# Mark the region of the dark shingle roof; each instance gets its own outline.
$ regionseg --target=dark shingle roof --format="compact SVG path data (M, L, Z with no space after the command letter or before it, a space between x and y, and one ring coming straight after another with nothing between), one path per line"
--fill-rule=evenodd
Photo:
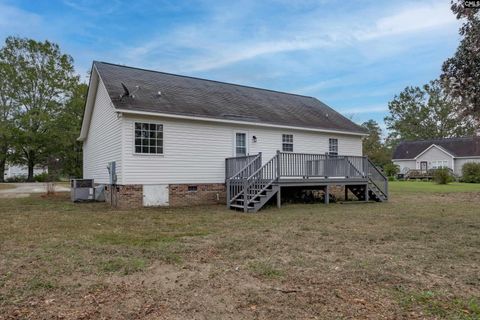
M159 72L123 66L102 62L93 62L104 84L116 109L191 116L290 126L343 131L354 133L365 133L365 130L315 98L263 89ZM123 92L121 83L125 84L134 94L134 98L119 98Z
M396 148L393 154L393 159L413 159L422 152L433 144L441 147L451 154L456 157L461 157L480 156L480 137L475 136L473 137L452 138L410 141L405 141L400 143Z

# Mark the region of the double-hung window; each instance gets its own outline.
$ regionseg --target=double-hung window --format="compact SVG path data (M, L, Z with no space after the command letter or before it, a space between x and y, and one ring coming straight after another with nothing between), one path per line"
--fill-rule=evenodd
M159 124L151 123L139 122L135 122L135 153L140 154L163 154L163 125Z
M242 156L246 156L247 154L247 146L246 133L237 132L235 136L235 156L239 157Z
M291 134L283 134L282 137L282 151L285 152L293 152L293 135Z
M329 155L338 155L338 139L334 138L330 138L329 141Z

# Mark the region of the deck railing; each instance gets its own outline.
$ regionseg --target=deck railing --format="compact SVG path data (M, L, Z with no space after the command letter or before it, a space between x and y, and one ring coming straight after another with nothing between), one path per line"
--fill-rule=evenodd
M254 155L250 155L238 157L231 157L225 159L225 175L227 180L234 177L240 175L240 177L248 177L256 170L260 167L262 162L261 157L261 153Z
M383 192L384 195L388 197L388 181L387 179L379 169L367 158L367 175L369 178L370 182L375 184L380 191Z
M282 178L297 178L306 180L310 179L321 178L340 179L344 178L353 179L363 179L375 185L386 197L388 194L388 184L387 179L382 173L367 157L359 156L350 156L321 154L293 153L279 152L262 166L262 160L261 153L256 155L226 159L226 167L227 197L228 203L232 202L237 198L243 195L245 200L245 206L247 206L249 201L272 183Z
M336 177L359 178L365 178L365 164L366 158L359 156L337 156L321 154L293 153L287 153L279 152L279 177L303 177L307 178L312 177Z

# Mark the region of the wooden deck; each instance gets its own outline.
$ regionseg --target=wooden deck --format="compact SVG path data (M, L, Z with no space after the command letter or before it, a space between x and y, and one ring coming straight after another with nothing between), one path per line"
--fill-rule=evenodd
M366 201L372 200L382 202L388 200L388 181L378 168L374 166L367 157L353 156L335 156L319 154L291 153L278 152L275 156L263 164L261 153L244 157L230 158L226 159L227 206L232 209L242 210L246 212L255 212L261 209L274 195L277 199L277 205L281 207L281 189L287 187L298 187L313 188L324 191L326 204L329 200L329 186L338 185L344 186L346 191L350 190L359 200Z

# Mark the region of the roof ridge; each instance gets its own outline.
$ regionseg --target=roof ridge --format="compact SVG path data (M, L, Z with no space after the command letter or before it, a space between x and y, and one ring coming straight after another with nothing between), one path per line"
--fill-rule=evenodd
M460 139L465 140L469 139L473 139L477 136L462 136L464 137L459 137L441 138L434 138L426 139L408 140L404 140L400 142L403 143L408 143L425 142L437 141L448 140L458 140Z
M159 73L167 75L193 79L212 82L229 85L242 87L246 88L259 90L266 91L283 94L296 96L313 99L323 103L315 97L298 94L270 89L262 88L251 86L233 83L228 82L197 77L177 74L149 69L130 66L113 63L109 62L93 60L93 64L99 63L106 64L119 67L134 69L148 72Z

